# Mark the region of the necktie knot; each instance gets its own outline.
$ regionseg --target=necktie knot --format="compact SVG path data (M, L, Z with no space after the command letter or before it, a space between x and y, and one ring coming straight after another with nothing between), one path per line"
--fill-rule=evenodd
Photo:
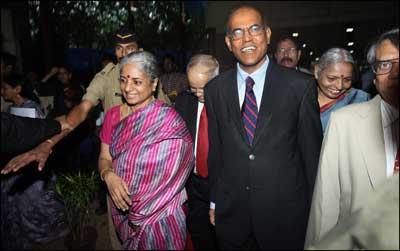
M249 76L248 76L245 81L246 83L246 87L250 89L252 89L255 83L253 79Z

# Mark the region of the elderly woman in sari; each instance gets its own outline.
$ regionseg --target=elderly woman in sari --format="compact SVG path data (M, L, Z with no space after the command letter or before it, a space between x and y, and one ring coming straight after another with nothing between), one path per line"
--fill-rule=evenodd
M186 210L183 205L187 198L184 186L194 164L194 157L192 147L192 140L183 120L175 110L162 102L155 99L153 95L156 89L158 80L157 63L155 57L150 53L142 51L131 53L121 60L120 84L122 93L125 103L112 108L106 113L101 134L102 145L99 160L99 170L101 178L106 183L113 202L111 210L115 228L124 248L129 249L149 250L184 249L186 240Z
M353 88L352 87L353 76L355 65L354 59L348 51L342 48L331 48L324 53L315 67L314 75L318 83L318 100L320 107L320 114L323 131L325 131L331 112L350 104L364 102L370 100L370 95L364 91Z

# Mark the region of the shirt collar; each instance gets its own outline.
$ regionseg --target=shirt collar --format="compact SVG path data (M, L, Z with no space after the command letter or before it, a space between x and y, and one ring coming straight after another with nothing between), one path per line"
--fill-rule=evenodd
M241 79L244 81L249 76L255 80L255 79L262 78L262 81L264 81L266 70L267 69L269 64L269 60L268 56L265 56L265 60L266 59L262 65L255 71L253 73L249 74L242 69L239 64L238 62L237 65L237 70Z

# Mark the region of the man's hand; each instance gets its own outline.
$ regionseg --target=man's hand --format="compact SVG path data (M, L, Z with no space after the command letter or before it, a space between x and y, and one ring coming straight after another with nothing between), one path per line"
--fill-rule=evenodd
M209 209L209 214L210 222L214 227L215 225L215 209Z
M1 170L1 174L6 174L10 172L16 172L16 171L34 161L38 162L38 170L41 172L51 152L51 148L50 144L46 141L45 141L33 149L25 153L19 155L15 157L7 163L7 165Z
M107 184L108 190L114 203L118 209L120 209L124 211L128 210L131 204L132 204L131 200L129 196L129 190L125 182L117 175L113 172L109 172L105 175L104 180Z

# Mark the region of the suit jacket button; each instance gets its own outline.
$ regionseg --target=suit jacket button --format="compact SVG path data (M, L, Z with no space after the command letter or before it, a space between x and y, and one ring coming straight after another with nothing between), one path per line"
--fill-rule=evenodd
M255 159L255 155L251 154L250 153L249 158L250 160L254 160Z

